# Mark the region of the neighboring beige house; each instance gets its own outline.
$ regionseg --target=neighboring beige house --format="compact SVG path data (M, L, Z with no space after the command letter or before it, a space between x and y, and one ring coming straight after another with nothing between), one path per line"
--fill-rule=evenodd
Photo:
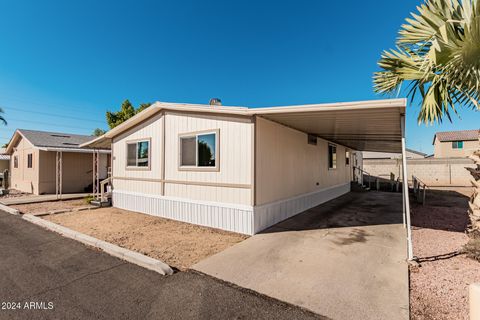
M480 148L480 132L479 128L474 130L451 131L447 132L437 132L434 137L433 143L434 147L434 158L463 158L467 157Z
M112 202L115 207L246 234L254 234L282 220L349 192L353 174L353 160L357 161L356 151L382 151L395 153L402 152L403 123L406 103L404 99L262 108L229 107L214 105L199 105L158 102L101 136L81 146L87 148L112 148Z
M2 173L7 169L9 169L10 161L10 154L9 156L6 152L6 148L0 148L0 173Z
M90 191L93 180L92 175L92 155L94 150L80 148L79 144L92 140L93 136L38 131L17 129L6 148L6 153L10 155L10 187L25 192L37 194L73 193ZM99 165L100 178L106 178L110 150L101 150Z

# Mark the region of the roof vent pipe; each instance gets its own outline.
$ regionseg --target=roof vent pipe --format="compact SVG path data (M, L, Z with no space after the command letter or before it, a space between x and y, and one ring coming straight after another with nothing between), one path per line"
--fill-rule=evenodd
M211 98L209 101L209 105L214 106L220 106L222 105L221 100L222 99L216 98Z

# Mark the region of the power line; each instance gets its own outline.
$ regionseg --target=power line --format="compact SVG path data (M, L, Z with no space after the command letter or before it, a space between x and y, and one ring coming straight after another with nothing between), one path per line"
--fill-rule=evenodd
M90 128L85 127L69 126L70 125L65 126L57 123L50 123L38 121L27 120L21 119L9 118L8 120L23 122L31 123L36 124L40 124L45 125L54 126L66 128L70 128L87 130L91 130L94 128L92 127L88 127Z
M65 118L76 120L85 121L95 122L105 124L105 122L104 121L88 119L86 118L81 118L72 116L68 116L55 114L45 112L35 111L28 110L19 108L11 107L1 107L5 110L9 110L9 109L18 111L23 112L32 113L50 116L54 117Z
M42 106L47 106L56 108L67 109L74 111L82 111L77 108L69 107L71 106L58 105L43 103L38 103L40 102L26 100L22 98L20 98L13 96L9 95L11 96L3 96L3 99L11 100L15 100L21 102L31 104Z

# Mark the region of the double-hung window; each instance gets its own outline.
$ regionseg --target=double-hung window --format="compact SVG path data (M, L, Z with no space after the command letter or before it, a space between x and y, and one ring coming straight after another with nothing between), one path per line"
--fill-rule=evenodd
M16 154L14 157L14 168L18 168L18 157Z
M197 169L218 170L218 137L219 131L216 130L198 133L194 133L181 135L179 140L180 146L180 169Z
M345 153L345 165L348 166L350 165L350 151L347 150Z
M452 144L452 148L455 149L463 149L463 141L453 141Z
M150 145L150 140L141 140L139 141L131 142L127 142L127 168L141 168L148 169L150 164L150 149L149 151Z
M337 149L335 145L329 144L328 147L328 168L331 169L336 169L337 167Z

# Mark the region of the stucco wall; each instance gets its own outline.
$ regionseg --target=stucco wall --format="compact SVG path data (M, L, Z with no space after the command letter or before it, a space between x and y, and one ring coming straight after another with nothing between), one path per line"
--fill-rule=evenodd
M429 186L471 186L470 180L472 175L464 168L469 167L475 167L472 160L459 158L455 159L443 159L427 158L425 159L414 159L408 160L407 165L408 179L411 180L413 174ZM363 169L372 175L386 179L390 179L390 173L395 174L395 179L401 177L401 160L383 160L363 159Z
M352 172L351 165L345 165L345 147L337 145L337 169L328 169L328 141L321 139L317 139L317 145L311 145L307 143L307 134L259 117L256 122L256 204L261 205L338 185L347 183L351 180Z
M11 157L10 165L11 179L11 187L20 191L30 193L39 194L38 180L39 178L38 172L39 158L39 153L38 149L34 148L29 142L21 138L15 147ZM32 152L33 158L32 168L27 168L27 155ZM18 159L18 168L14 168L14 159L17 155Z
M441 142L435 137L434 150L434 158L450 158L467 157L480 148L480 140L472 141L463 141L463 149L452 149L452 142Z
M240 117L166 112L165 115L158 114L114 139L113 144L113 166L114 188L119 191L138 193L196 200L250 205L252 196L252 140L253 125L250 118ZM206 130L218 130L219 134L218 155L219 171L184 170L179 168L179 158L180 154L179 135ZM126 142L141 139L150 139L150 167L145 170L131 170L126 168ZM162 154L165 148L165 170L162 169ZM165 130L162 128L165 121Z

